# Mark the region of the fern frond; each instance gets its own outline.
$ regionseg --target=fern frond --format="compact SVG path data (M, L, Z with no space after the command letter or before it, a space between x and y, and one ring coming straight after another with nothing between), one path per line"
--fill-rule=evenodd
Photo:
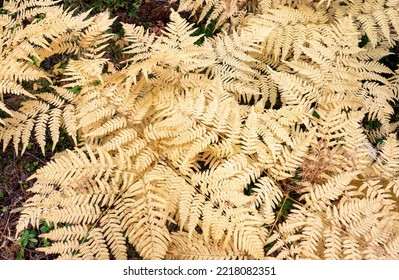
M379 153L377 157L376 161L373 165L373 168L380 174L386 178L390 178L395 177L398 173L398 165L397 163L399 159L399 145L398 141L394 135L390 134L387 140L382 143L379 148Z
M41 251L47 254L64 254L73 253L73 252L78 250L80 245L78 241L76 240L72 240L74 241L69 241L65 242L61 241L62 242L56 242L52 243L49 247L38 248L38 251Z
M123 234L119 219L117 215L116 211L111 211L105 215L101 219L100 224L102 228L101 229L107 244L107 246L110 250L112 254L116 259L121 260L127 259L127 254L126 239Z
M85 226L81 225L73 225L69 227L63 227L55 229L48 233L41 234L40 237L45 238L47 238L55 241L74 240L80 240L87 235L88 230Z
M109 253L104 236L100 229L95 228L90 230L87 238L87 242L81 243L78 249L77 258L85 260L109 260Z
M157 191L156 186L154 186L149 183L147 184L142 181L138 181L129 188L129 193L125 195L125 209L123 209L123 218L121 222L122 226L126 231L126 235L131 243L132 243L143 258L148 259L161 259L165 256L170 240L170 235L165 225L166 217L168 213L166 210L167 201L161 195L161 190ZM128 198L128 195L134 195L138 198Z
M170 259L185 260L234 260L243 258L244 256L238 252L235 252L231 244L228 246L224 246L224 248L217 244L211 246L203 242L202 238L197 232L190 238L186 232L178 232L172 234L172 244L166 256Z
M256 199L256 203L255 206L260 208L260 213L265 220L265 224L272 224L275 222L276 216L274 212L275 207L276 207L283 197L282 189L278 186L277 186L275 182L268 177L261 177L255 185L254 191L254 195Z
M327 206L328 208L335 201L347 190L350 183L355 177L354 174L349 173L347 174L340 174L332 178L324 184L320 185L312 186L311 188L302 190L305 192L310 191L307 193L299 200L305 200L309 205L309 207L313 207L319 211L325 211Z

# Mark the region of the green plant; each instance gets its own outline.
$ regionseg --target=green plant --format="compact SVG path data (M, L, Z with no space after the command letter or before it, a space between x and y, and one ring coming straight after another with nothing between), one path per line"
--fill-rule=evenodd
M32 143L34 142L29 142L26 148L27 150L31 150L34 144Z
M34 230L25 230L20 236L18 241L20 245L20 249L18 254L17 259L20 260L24 259L25 252L25 248L35 248L35 247L39 242L37 236L37 232Z
M40 227L39 228L41 234L48 233L52 230L54 229L54 225L50 223L44 222L42 222Z
M34 161L36 162L29 163L25 163L24 167L25 169L31 171L29 172L34 172L32 171L36 170L37 166L39 165L39 161Z
M35 230L25 230L20 237L19 240L21 247L33 248L34 247L38 244L37 234Z
M24 183L23 181L20 181L18 182L20 186L24 189L28 189L29 185L28 187L28 184ZM25 169L29 170L30 169L25 166ZM34 169L32 171L37 168L35 166ZM32 167L30 164L29 167Z
M39 228L41 234L45 234L50 232L50 231L54 229L54 224L51 223L43 222ZM46 238L41 238L41 240L43 247L47 247L51 245L51 242Z
M20 247L17 257L18 261L24 259L26 249L32 249L36 248L40 246L47 247L51 244L48 239L44 238L40 238L40 234L44 234L49 232L54 229L54 225L50 223L45 222L41 222L39 227L39 231L32 229L23 231L18 240Z

